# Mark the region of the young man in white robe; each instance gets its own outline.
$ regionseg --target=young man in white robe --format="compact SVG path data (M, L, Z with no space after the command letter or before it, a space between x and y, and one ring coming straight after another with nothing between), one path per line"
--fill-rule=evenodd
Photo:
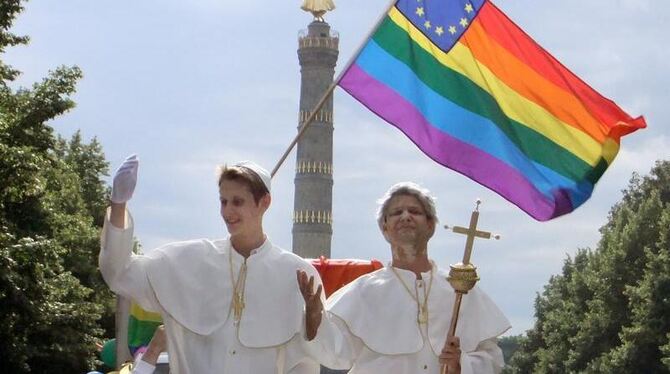
M463 297L456 333L446 344L452 309L455 298L453 289L447 281L448 272L438 268L428 256L427 243L434 233L437 222L434 202L428 191L413 183L407 182L394 185L379 202L378 223L385 238L391 245L392 261L387 267L360 277L328 297L325 313L320 298L320 288L315 291L309 274L298 272L298 279L307 307L307 329L317 330L315 339L309 342L313 357L331 369L351 369L349 374L414 374L418 373L437 374L441 372L441 363L448 364L451 373L500 373L504 363L501 349L497 345L496 338L510 327L509 322L499 309L485 293L476 287Z
M262 219L271 202L269 172L250 161L222 168L219 179L220 212L229 233L229 238L218 240L200 239L169 244L152 251L147 256L133 254L133 221L125 206L135 190L139 160L131 155L118 170L113 179L112 202L103 230L99 263L103 277L114 292L131 298L144 308L161 314L167 335L170 371L177 374L241 373L317 374L320 366L305 354L304 301L295 280L296 269L306 272L320 283L316 270L303 259L272 244L263 232Z

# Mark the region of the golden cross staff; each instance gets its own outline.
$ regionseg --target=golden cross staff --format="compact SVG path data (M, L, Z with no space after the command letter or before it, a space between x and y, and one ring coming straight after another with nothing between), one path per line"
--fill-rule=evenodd
M470 261L475 238L491 239L492 233L488 232L476 230L479 216L479 206L482 200L476 199L476 209L472 212L469 227L455 226L451 228L454 233L467 235L467 238L462 262L454 265L450 265L450 271L447 279L454 289L456 296L453 308L451 321L448 333L447 341L454 336L458 320L461 303L463 295L468 293L474 286L479 279L476 272L476 267ZM442 374L448 374L450 369L447 365L442 365ZM492 235L496 240L500 239L500 235ZM445 225L444 228L449 230L449 226Z

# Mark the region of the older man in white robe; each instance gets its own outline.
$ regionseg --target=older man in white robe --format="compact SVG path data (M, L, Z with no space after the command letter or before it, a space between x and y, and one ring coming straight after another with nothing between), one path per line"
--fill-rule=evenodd
M304 302L294 278L297 269L306 272L320 283L316 270L303 259L272 244L263 232L262 218L270 203L270 176L267 171L254 163L246 162L222 168L219 180L220 212L230 236L226 239L216 240L200 239L169 244L153 251L147 256L133 254L133 221L126 209L126 203L132 196L137 179L138 159L132 155L121 166L114 177L111 208L104 227L101 241L100 268L104 278L112 290L133 299L145 309L160 312L166 330L171 373L183 374L224 373L262 373L317 374L320 366L305 354L304 344L315 332L306 335L304 323Z
M437 221L433 199L426 190L413 183L405 182L393 186L380 201L381 205L378 214L378 224L384 236L391 246L392 261L387 267L361 277L331 295L327 301L326 312L322 313L320 290L314 291L307 273L298 272L298 281L307 305L307 324L310 329L317 329L316 338L309 342L312 356L331 369L351 369L349 374L391 373L395 374L440 373L442 363L449 365L452 373L500 373L504 363L501 349L497 345L496 338L510 327L509 322L488 296L476 286L463 299L456 335L445 345L455 296L452 288L446 280L448 273L438 268L427 256L427 243L434 233Z

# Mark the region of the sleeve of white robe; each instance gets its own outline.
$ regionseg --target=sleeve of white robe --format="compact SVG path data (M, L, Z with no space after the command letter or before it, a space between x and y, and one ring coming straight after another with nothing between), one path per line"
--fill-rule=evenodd
M145 361L140 358L139 357L136 361L132 371L132 374L153 374L155 370L155 366Z
M364 345L361 339L353 335L344 321L340 318L324 310L321 323L317 331L315 338L305 343L309 354L322 365L334 370L346 370L351 368L363 349Z
M301 342L302 338L299 336L295 336L287 345L285 354L287 355L287 363L284 373L289 374L318 374L320 371L320 365L308 355L307 356ZM292 364L288 364L289 360Z
M149 257L132 254L133 242L133 220L129 213L126 214L126 227L122 229L114 226L109 220L109 210L106 215L101 238L101 249L99 257L99 267L104 279L113 292L130 298L148 311L159 311L159 304L151 287L146 272L146 263L151 260Z
M492 338L483 341L478 344L476 352L463 352L461 355L461 374L490 374L497 374L501 372L504 365L504 359L502 351L498 345L496 339Z
M305 343L305 337L306 333L305 326L305 316L303 312L303 321L301 331L288 342L283 353L285 357L284 369L283 373L290 374L318 374L320 371L320 366L312 357L309 353L309 348Z
M287 369L286 374L316 374L320 373L320 367L318 362L312 352L312 348L306 338L306 317L304 309L303 311L301 329L298 336L296 336L287 344L286 355L286 365ZM308 276L313 276L315 280L314 289L318 288L318 286L322 286L322 281L317 271L312 267L308 267L302 270L306 270ZM325 292L321 292L321 300L324 306L326 302Z

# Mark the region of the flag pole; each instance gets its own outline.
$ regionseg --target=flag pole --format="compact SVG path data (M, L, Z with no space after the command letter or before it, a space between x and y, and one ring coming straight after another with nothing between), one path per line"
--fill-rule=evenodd
M306 119L301 125L298 132L273 169L271 173L271 177L274 177L278 170L309 126L313 121L316 115L331 95L335 88L342 78L344 74L350 67L361 52L367 42L373 34L375 32L397 0L391 0L385 10L360 44L354 53L334 80L326 90Z

